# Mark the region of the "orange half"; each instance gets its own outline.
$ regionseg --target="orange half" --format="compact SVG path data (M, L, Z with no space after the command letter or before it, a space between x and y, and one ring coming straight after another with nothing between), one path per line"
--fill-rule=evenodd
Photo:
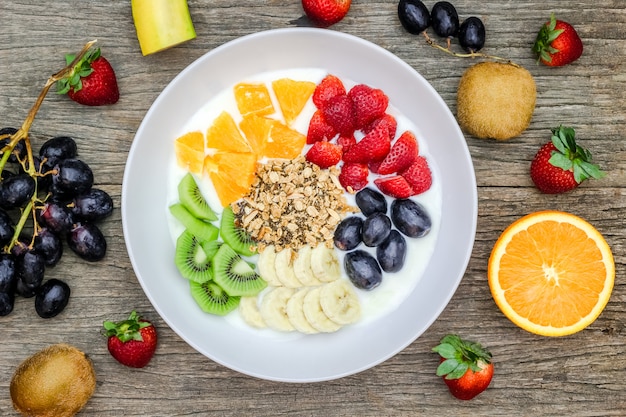
M255 154L251 153L239 153L220 151L213 154L209 154L205 157L204 164L204 172L210 176L217 194L223 207L235 201L248 194L255 177L257 158Z
M563 336L575 333L587 327L600 315L609 300L614 283L615 271L614 259L610 247L600 233L588 222L572 214L558 211L542 211L527 215L510 225L501 235L494 246L488 263L488 279L492 295L499 308L514 323L527 331L544 336Z
M309 81L298 81L287 78L282 78L272 82L272 87L275 95L278 102L286 124L290 126L301 112L316 88L316 84Z

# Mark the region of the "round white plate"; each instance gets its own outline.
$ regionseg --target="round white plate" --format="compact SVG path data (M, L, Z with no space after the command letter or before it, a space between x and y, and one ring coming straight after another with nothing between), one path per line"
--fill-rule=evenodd
M371 368L398 353L423 333L441 313L454 293L463 276L472 251L477 221L477 192L472 161L461 131L446 104L428 82L409 65L383 48L357 37L327 29L291 28L266 31L236 39L210 51L181 72L163 91L150 108L137 132L130 150L124 175L122 193L122 222L128 253L139 282L155 309L172 329L196 350L218 363L242 373L264 379L289 382L310 382L336 379ZM380 88L390 97L390 103L416 124L427 143L429 155L435 160L442 193L442 208L440 229L434 252L422 278L413 291L396 309L365 326L349 326L336 333L297 337L286 340L257 336L253 331L230 325L227 320L201 312L189 295L189 286L179 275L174 264L174 245L169 233L166 203L169 166L174 152L173 141L196 111L224 89L258 73L291 68L324 68L334 75Z

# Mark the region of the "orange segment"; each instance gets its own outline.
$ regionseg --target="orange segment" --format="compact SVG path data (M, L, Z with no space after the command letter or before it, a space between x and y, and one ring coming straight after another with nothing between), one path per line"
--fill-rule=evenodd
M219 150L235 152L252 152L250 145L242 135L231 115L224 110L214 121L207 131L206 136L206 144L207 148L214 148Z
M272 120L264 117L260 117L254 114L249 114L251 115L244 116L239 125L241 130L251 146L253 152L257 154L260 158L264 153L266 144L268 140L272 124Z
M269 137L266 144L264 155L269 158L277 158L292 159L300 155L306 142L306 136L278 121L272 121L272 123Z
M266 85L261 83L240 83L234 86L233 91L240 114L243 116L250 114L256 114L260 116L268 115L274 113L275 111L270 94Z
M543 211L530 214L511 224L501 235L494 246L489 260L488 277L492 295L497 305L510 320L527 331L544 336L562 336L572 334L585 328L598 317L608 302L614 284L615 268L612 252L604 238L591 224L572 214L556 211Z
M300 113L313 93L316 87L315 83L307 81L297 81L286 78L282 78L272 82L272 87L275 94L284 118L287 125L291 125Z
M177 161L180 166L189 170L190 172L198 174L202 172L203 162L205 156L204 141L204 136L202 132L196 131L189 132L177 138L175 142L175 153Z
M206 156L204 162L204 172L210 176L219 199L223 207L237 200L245 195L249 192L251 185L254 180L257 158L255 154L251 153L237 153L221 151Z

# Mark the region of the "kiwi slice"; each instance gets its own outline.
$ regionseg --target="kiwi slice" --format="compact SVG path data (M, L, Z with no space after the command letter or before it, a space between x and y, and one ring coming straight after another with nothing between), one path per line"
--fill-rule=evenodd
M169 207L171 214L181 222L184 226L187 229L201 240L210 241L216 240L219 234L219 229L212 224L197 218L188 211L182 203L175 203Z
M224 208L221 216L220 227L220 234L225 243L226 243L238 253L244 256L253 256L256 252L256 243L247 232L243 228L239 227L235 224L235 216L230 206Z
M223 316L236 309L240 301L240 297L228 295L219 285L212 281L201 283L190 281L190 288L192 297L204 312L217 315Z
M229 245L225 243L219 249L213 258L213 273L214 281L224 289L228 294L236 296L253 296L257 294L268 285L241 256L232 249Z
M202 241L196 237L193 233L186 229L178 238L176 243L175 258L175 264L182 276L187 279L200 283L206 282L212 279L212 264L211 260L217 251L216 241L209 241L215 249L208 253Z
M211 208L202 194L194 178L191 173L187 173L181 180L178 186L178 193L180 201L195 218L207 221L214 221L218 219L217 215L215 213Z

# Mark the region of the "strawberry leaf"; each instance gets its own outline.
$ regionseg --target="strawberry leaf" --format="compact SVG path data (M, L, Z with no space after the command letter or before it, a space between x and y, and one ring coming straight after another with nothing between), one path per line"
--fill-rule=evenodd
M553 151L552 155L549 160L550 164L554 166L562 169L567 171L572 169L573 165L574 165L571 159L570 159L565 155L556 151Z
M470 367L468 363L464 362L459 364L458 365L458 366L444 377L447 379L458 379L460 378L467 372Z
M447 359L440 363L436 371L436 375L438 376L442 376L447 375L451 373L457 369L459 365L459 362L455 359Z
M457 349L452 345L448 343L443 343L432 349L435 352L440 353L438 354L444 358L449 359L450 359L455 357Z

